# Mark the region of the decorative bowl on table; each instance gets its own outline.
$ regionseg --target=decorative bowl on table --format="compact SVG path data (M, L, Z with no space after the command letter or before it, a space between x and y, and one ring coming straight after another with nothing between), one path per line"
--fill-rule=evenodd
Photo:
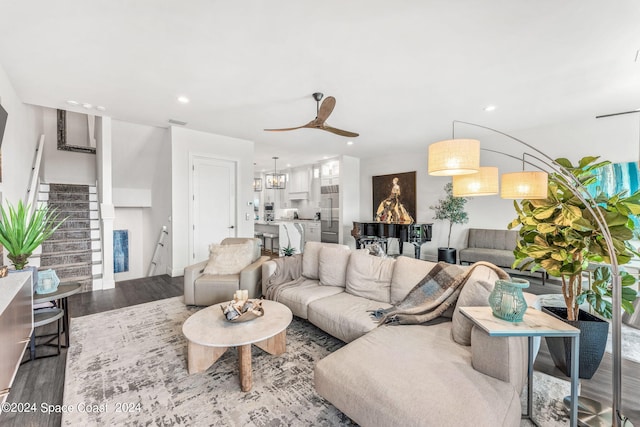
M226 321L234 323L250 321L255 319L264 315L264 311L261 300L253 299L248 299L246 300L233 300L228 303L221 304L220 307Z

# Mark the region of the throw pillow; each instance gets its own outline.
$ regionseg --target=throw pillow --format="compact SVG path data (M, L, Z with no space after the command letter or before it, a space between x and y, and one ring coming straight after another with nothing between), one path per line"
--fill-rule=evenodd
M304 247L302 265L302 275L307 278L313 280L319 280L319 252L322 247L338 247L346 250L350 249L346 245L342 245L329 243L313 242L307 242Z
M350 256L352 252L342 247L338 246L336 247L322 247L319 252L319 264L318 273L321 286L322 285L342 287L346 287L346 271Z
M396 260L392 258L382 258L374 256L359 251L351 254L346 275L346 292L354 295L373 300L388 303L390 302L390 294L391 278Z
M253 257L253 251L254 245L251 240L241 244L211 244L209 248L210 252L210 258L204 270L204 274L219 275L238 274L246 267L251 264Z
M494 282L490 282L485 280L478 280L474 281L470 280L464 285L457 302L452 319L452 338L459 344L467 346L471 346L471 333L474 323L466 317L460 312L458 307L481 306L489 306L488 299L490 294L494 287Z

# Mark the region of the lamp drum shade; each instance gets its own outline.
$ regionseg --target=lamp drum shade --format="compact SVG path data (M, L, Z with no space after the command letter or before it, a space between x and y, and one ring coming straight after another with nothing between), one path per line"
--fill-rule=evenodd
M453 186L453 196L458 197L493 195L498 194L499 186L499 173L497 167L480 167L480 169L477 173L453 176L452 180Z
M431 144L428 148L428 171L429 175L438 176L450 176L470 174L478 172L480 168L480 141L472 139L454 139L441 141Z
M501 186L501 197L505 199L546 199L548 188L548 173L540 171L521 171L523 172L506 173L502 175Z

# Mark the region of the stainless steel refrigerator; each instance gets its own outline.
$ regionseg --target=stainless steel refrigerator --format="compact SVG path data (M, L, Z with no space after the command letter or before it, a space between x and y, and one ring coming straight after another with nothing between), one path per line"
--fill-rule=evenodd
M321 242L332 243L339 243L339 185L321 186Z

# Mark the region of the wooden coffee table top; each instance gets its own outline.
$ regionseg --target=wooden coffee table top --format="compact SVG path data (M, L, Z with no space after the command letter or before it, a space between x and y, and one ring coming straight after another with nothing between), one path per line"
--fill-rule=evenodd
M183 325L183 333L188 340L200 345L210 347L229 347L245 345L263 341L276 335L285 330L292 320L292 312L288 307L275 301L263 300L264 315L248 322L227 322L220 307L228 303L216 304L201 310L189 317Z

